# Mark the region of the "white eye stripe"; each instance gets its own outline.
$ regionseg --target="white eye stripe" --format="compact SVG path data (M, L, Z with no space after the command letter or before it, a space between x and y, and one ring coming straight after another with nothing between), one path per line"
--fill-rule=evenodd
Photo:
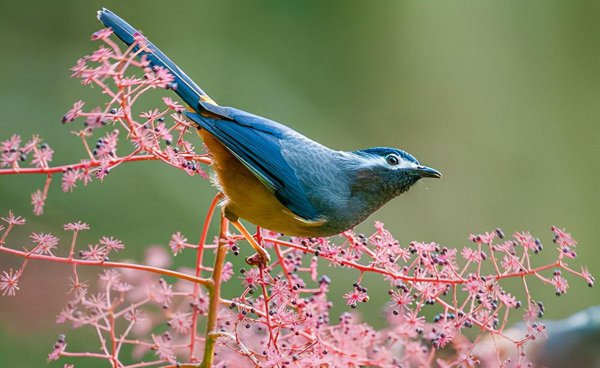
M418 166L417 164L402 157L397 155L393 155L399 160L398 164L391 165L388 161L387 157L391 156L389 155L387 156L382 158L382 159L385 163L385 165L394 169L403 169L414 168Z
M387 162L386 157L388 156L370 155L367 156L363 155L357 155L353 153L350 153L338 151L342 157L344 157L354 164L357 164L357 168L376 167L384 167L395 170L399 169L403 169L416 168L418 165L411 161L406 159L401 156L394 154L399 159L399 163L396 165L391 165Z

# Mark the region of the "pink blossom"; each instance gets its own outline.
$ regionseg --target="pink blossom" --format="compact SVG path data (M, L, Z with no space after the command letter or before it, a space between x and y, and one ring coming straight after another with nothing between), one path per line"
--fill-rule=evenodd
M510 308L516 308L520 306L520 302L517 301L515 297L507 293L501 293L498 297L503 304Z
M119 240L112 237L108 237L104 236L99 240L99 244L107 248L107 253L113 250L117 251L121 250L125 248L122 242Z
M412 295L409 293L404 291L398 290L399 291L394 291L391 295L392 300L396 306L405 308L412 304L413 300Z
M96 155L101 159L109 159L113 158L116 154L117 145L118 141L119 131L115 129L111 132L107 133L104 137L98 140L98 148L96 148Z
M574 247L578 244L577 243L573 238L570 233L566 232L563 228L562 230L555 226L551 227L555 235L555 239L554 240L559 246L564 247Z
M169 108L178 112L180 112L184 110L184 106L180 105L179 103L168 97L163 97L162 99L163 101Z
M433 342L432 345L437 349L444 347L452 341L456 333L456 331L451 324L445 323L442 327L440 332L434 334Z
M141 79L134 76L130 76L132 77L123 78L118 80L118 85L122 87L133 86L137 85L144 84L144 80Z
M467 260L469 261L478 263L482 261L485 256L485 253L479 251L465 246L461 252L462 257Z
M162 279L160 279L158 285L153 287L151 293L152 299L158 303L163 305L163 307L168 307L172 303L173 293L172 286Z
M84 101L80 100L76 102L75 102L73 106L63 117L62 122L65 123L70 122L77 118L80 114L84 105Z
M560 272L556 271L553 276L551 280L552 285L555 287L556 293L558 295L566 293L567 290L569 286L567 280L562 276Z
M155 128L154 131L158 137L164 140L168 141L172 141L173 138L169 131L164 123L158 123Z
M139 32L135 32L133 36L134 38L134 43L138 45L139 47L143 49L144 48L147 46L148 40Z
M157 336L153 334L152 338L156 352L156 354L159 358L169 362L172 364L176 364L176 358L174 352L171 347L171 341L170 337L161 336Z
M19 146L20 146L21 140L20 136L14 135L8 140L4 141L0 143L0 149L1 153L0 160L0 167L9 166L7 167L15 166L20 158Z
M78 170L67 170L67 171L63 173L61 185L63 192L72 192L73 190L76 186L77 180L79 180L81 176L81 172Z
M125 320L132 322L136 322L142 320L144 317L143 313L138 309L132 308L131 308L127 310L127 311L124 315Z
M17 291L19 290L18 283L19 279L21 275L19 272L15 272L11 269L7 272L4 270L0 276L0 290L3 296L15 296Z
M379 221L375 221L374 224L374 226L378 232L382 232L385 231L385 226L383 222Z
M24 218L20 216L14 216L13 212L9 210L9 213L7 217L1 217L1 219L10 225L24 225L26 222L25 218Z
M106 257L107 251L105 247L98 244L90 244L89 246L88 244L88 249L84 251L81 251L80 256L81 254L82 259L86 260L95 261L104 261L105 257Z
M114 269L109 269L105 271L99 276L99 280L105 284L111 284L109 285L118 284L121 280L121 276L120 272Z
M82 57L84 58L78 59L76 65L75 65L69 69L73 72L70 77L81 78L87 71L87 57ZM68 121L72 121L76 116L71 119L72 120L66 120L63 116L63 123L67 122ZM82 101L77 101L80 102Z
M89 309L95 309L99 312L102 313L110 308L110 303L107 299L107 292L98 292L100 293L93 294L86 298L82 299L82 305Z
M2 152L13 150L18 150L21 142L21 138L19 135L13 134L10 139L6 140L7 141L0 142L0 151L4 151Z
M169 242L169 246L171 249L174 255L176 255L180 253L188 246L187 242L187 238L183 236L180 232L176 232L178 233L173 234L170 241Z
M39 168L44 168L48 167L48 163L52 160L54 151L48 146L43 144L40 149L35 149L33 153L34 158L31 163Z
M47 360L49 361L53 361L58 360L61 356L61 354L65 351L67 344L66 344L64 335L60 335L58 340L55 344L53 350L48 356Z
M230 280L234 273L233 264L230 262L226 262L223 267L222 271L221 278L223 282L228 282L226 281Z
M404 317L402 323L399 323L396 328L400 334L410 337L414 337L423 332L425 325L425 318L419 315L417 311L408 311L402 316Z
M166 88L171 85L174 81L174 78L172 74L166 69L162 67L156 67L154 68L153 68L156 78L155 82L153 84L157 85L157 86L162 88Z
M89 56L88 60L94 62L104 62L108 60L110 58L114 56L113 51L104 47L101 47L98 49Z
M292 296L290 289L291 287L287 281L287 280L280 279L275 282L271 287L271 298L280 304L289 301Z
M56 316L55 323L60 324L69 321L73 320L74 318L73 314L74 310L72 306L71 307L67 306L69 307L62 308L64 309Z
M317 281L318 275L318 258L316 257L312 257L310 262L310 266L309 268L310 272L310 276L313 281Z
M101 181L110 173L111 166L111 162L110 158L104 158L100 159L100 164L99 168L95 171L95 177Z
M156 109L154 109L152 110L146 111L139 114L139 116L143 118L151 121L154 120L160 116L161 114L160 110Z
M326 258L330 258L334 259L338 256L342 249L340 247L333 244L328 240L327 239L319 238L319 243L321 244L317 247L317 251L319 255Z
M58 238L49 233L45 234L46 233L31 233L30 237L36 245L35 248L35 253L40 254L45 254L52 255L52 250L56 248L59 240Z
M125 282L120 282L112 285L112 289L120 293L125 293L133 289L134 288L133 285L130 284Z
M235 237L231 236L227 236L225 239L225 243L229 249L230 249L235 252L239 250L238 246L237 245L238 240ZM220 239L216 239L215 242L218 242L219 240Z
M581 272L584 279L588 284L588 286L592 287L595 283L595 279L593 275L591 274L587 268L583 267Z
M207 294L202 291L200 288L197 292L195 299L192 303L192 304L198 314L206 314L208 310L209 304L209 298Z
M103 63L98 66L94 68L81 71L81 83L84 85L88 85L93 83L97 83L107 77L111 76L113 72L113 66L107 63Z
M45 197L41 190L36 190L31 196L31 203L33 207L33 211L35 215L39 216L43 214L43 210L45 202Z
M475 275L469 275L468 280L464 285L462 290L468 292L470 296L475 297L480 291L484 289L484 285L481 279L479 278Z
M85 187L86 186L92 181L92 173L89 168L90 167L84 167L84 168L80 175L80 179L83 183ZM89 161L85 160L82 160L81 164L89 164Z
M88 224L87 224L79 221L75 223L70 223L66 224L63 226L64 230L69 231L74 231L89 230L90 228Z
M18 160L19 162L20 156L19 151L6 151L1 154L0 159L0 167L14 167L18 165Z
M514 256L510 255L505 255L502 260L501 265L503 269L509 272L518 272L522 270L523 268L521 264L518 259Z
M368 298L367 293L363 291L356 289L355 289L351 292L346 293L343 297L346 300L346 304L350 306L356 307L357 303L364 302L369 299Z
M85 122L84 124L86 128L92 129L99 128L105 125L106 120L106 116L103 110L98 107L97 107L93 109L92 109L85 118Z
M534 237L528 232L516 232L514 235L515 239L525 248L534 251L537 249L537 245Z
M487 232L483 234L472 235L470 236L470 240L477 243L488 244L488 245L493 243L493 242L497 237L497 233L495 232Z
M109 38L113 33L112 29L108 28L106 28L98 31L97 31L91 35L91 40L103 40Z
M260 276L259 272L256 268L252 268L244 273L243 277L239 277L242 279L243 286L246 288L251 288L256 287L257 284L260 280Z
M171 317L168 323L169 326L179 333L183 334L187 334L192 326L192 314L188 313L176 312Z
M33 135L31 139L25 143L23 147L19 150L23 153L29 153L34 150L41 141L41 140L38 135Z

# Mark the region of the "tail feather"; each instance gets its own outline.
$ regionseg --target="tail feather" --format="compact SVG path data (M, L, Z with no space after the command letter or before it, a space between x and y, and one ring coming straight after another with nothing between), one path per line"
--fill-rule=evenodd
M148 52L142 52L146 55L152 66L159 66L169 70L174 77L177 84L174 90L189 106L195 110L200 108L199 103L202 96L208 97L205 92L156 46L146 39ZM134 44L134 35L141 33L124 20L106 8L98 11L98 19L107 27L111 28L116 36L128 45Z

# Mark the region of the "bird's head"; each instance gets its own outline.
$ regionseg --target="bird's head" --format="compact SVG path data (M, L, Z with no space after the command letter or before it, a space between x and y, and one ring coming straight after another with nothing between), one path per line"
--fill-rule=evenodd
M356 174L355 178L354 189L367 195L372 196L371 200L380 200L384 203L396 196L406 191L421 178L441 178L442 174L438 171L432 168L421 165L417 159L408 153L399 149L383 147L377 147L354 151L357 165L355 170Z

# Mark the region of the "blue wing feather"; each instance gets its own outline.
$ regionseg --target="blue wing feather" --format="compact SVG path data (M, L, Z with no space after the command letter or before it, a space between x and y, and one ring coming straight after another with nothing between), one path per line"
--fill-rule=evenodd
M281 124L234 108L222 107L206 101L202 96L206 96L205 92L159 49L147 39L146 50L140 54L146 55L152 66L158 66L168 69L175 78L177 85L175 92L195 111L206 110L221 118L206 117L196 113L187 113L188 117L212 134L234 154L262 182L273 191L278 200L300 218L311 221L321 220L319 213L312 205L294 170L283 155L281 143L283 136L293 131ZM128 45L134 44L134 36L138 31L117 15L106 9L98 11L98 17L106 27L110 27L117 36Z
M307 195L294 170L282 154L281 139L291 130L280 124L258 116L236 109L211 105L218 108L218 114L232 120L227 120L203 116L199 114L188 112L187 116L218 139L223 144L247 167L264 183L272 190L280 202L298 216L306 220L313 221L320 220L319 214L309 201Z
M144 37L147 42L146 47L147 51L139 53L146 56L152 66L159 66L168 69L175 78L177 85L174 89L177 94L189 105L194 108L197 107L200 96L207 94L156 46ZM130 45L134 43L134 35L139 32L133 27L121 18L106 8L104 8L98 12L98 19L107 27L111 28L113 31L125 44ZM134 50L138 49L137 45Z

